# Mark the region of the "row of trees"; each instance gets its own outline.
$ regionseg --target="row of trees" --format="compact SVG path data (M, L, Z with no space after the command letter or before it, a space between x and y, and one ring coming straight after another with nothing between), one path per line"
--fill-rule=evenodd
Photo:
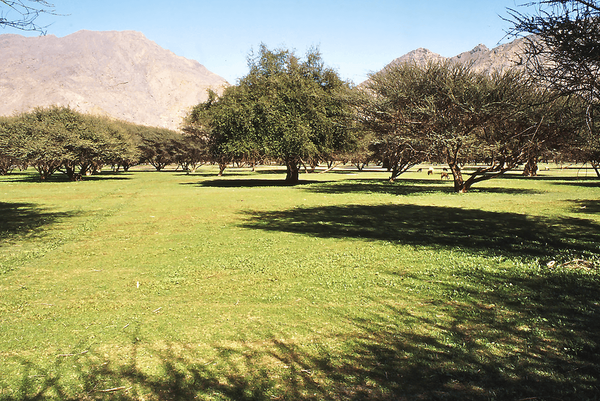
M0 173L5 173L16 166L34 166L43 180L60 170L74 180L98 170L107 164L126 169L138 163L149 163L159 171L172 162L193 173L200 164L209 162L218 163L222 170L231 162L254 164L266 161L278 161L287 167L286 182L297 183L300 167L338 160L351 161L360 166L373 161L387 166L393 180L412 166L425 161L446 163L452 173L456 192L466 192L477 182L495 177L524 163L526 173L535 173L537 160L546 155L597 162L598 149L589 117L592 105L577 96L570 96L533 84L524 73L513 70L489 75L473 73L468 66L445 63L433 63L423 66L399 64L372 75L364 87L356 88L341 80L333 70L325 68L318 52L310 51L304 61L285 50L270 51L262 45L259 53L250 59L250 73L235 86L228 87L221 97L211 92L208 100L192 109L187 117L183 134L164 129L146 127L78 113L66 107L42 108L0 121ZM463 166L469 162L480 166L465 177Z
M333 70L325 68L318 52L310 51L303 61L284 49L272 51L262 45L259 53L249 59L250 72L235 86L228 87L219 98L213 92L207 101L196 106L187 117L185 131L203 140L209 154L223 166L233 161L253 163L262 160L277 160L287 167L286 182L297 183L300 167L340 159L362 165L373 160L387 167L393 180L412 166L425 161L446 163L452 173L456 192L467 192L474 183L495 177L520 165L525 165L525 172L534 175L540 156L566 157L587 160L594 160L594 147L583 129L586 103L534 83L525 73L514 70L491 74L474 73L466 64L433 63L423 66L408 63L391 66L371 76L365 86L354 88L340 79ZM469 162L481 165L465 178L462 167Z
M0 120L0 174L6 174L16 167L32 166L38 171L42 180L46 179L57 171L64 172L72 181L100 170L104 165L111 165L118 169L128 170L131 166L142 163L149 163L159 170L170 164L175 163L186 169L194 169L207 158L200 154L205 148L198 145L193 138L166 129L142 126L101 117L82 114L66 107L38 108L30 112Z
M8 167L18 162L35 166L43 178L62 168L72 178L90 171L102 164L116 164L126 167L141 162L151 163L158 171L173 162L192 172L204 162L218 163L222 170L231 162L255 164L266 161L276 161L286 166L286 181L291 184L298 183L300 168L338 160L350 161L361 167L370 162L380 163L390 170L392 180L414 165L425 161L446 163L452 173L456 192L467 192L474 183L495 177L522 164L525 174L535 174L540 156L591 162L600 177L600 140L597 117L599 102L600 51L597 44L600 37L600 8L595 0L541 0L533 15L512 11L515 35L533 33L523 61L524 69L487 74L474 73L469 66L449 63L398 64L371 75L366 84L355 88L325 65L318 51L312 48L303 60L288 50L270 50L263 45L249 57L249 73L218 96L212 91L207 101L194 107L186 118L182 135L175 132L100 120L95 117L83 116L63 108L39 109L31 113L7 120L0 125L1 156ZM475 170L466 175L462 167L468 163L477 164Z
M413 165L427 160L446 163L453 175L455 191L466 193L474 183L495 177L522 164L526 173L534 173L539 156L550 153L557 155L574 149L573 145L579 140L581 122L577 119L581 105L571 99L560 97L531 83L524 74L515 70L488 75L475 73L464 64L432 63L422 67L411 64L396 65L372 76L366 85L359 108L363 123L377 134L375 145L379 148L380 156L386 157L392 169L392 180ZM465 178L462 167L469 162L480 166Z
M264 46L249 58L249 74L218 97L213 93L208 101L197 106L187 118L185 130L204 139L209 154L223 166L232 161L278 160L287 166L286 182L297 183L300 166L338 159L351 161L360 166L373 160L389 168L393 180L413 165L426 161L446 163L452 173L456 192L467 192L474 183L495 177L522 164L525 175L535 175L539 157L591 162L599 176L600 150L597 118L600 68L598 44L600 19L596 2L588 0L545 0L539 2L535 16L513 12L514 24L513 34L537 34L529 40L522 69L490 74L474 73L469 66L446 63L431 63L425 66L398 64L372 75L364 86L353 88L332 70L325 67L319 53L313 50L302 60L286 50L271 51ZM474 163L480 166L465 176L463 168L466 163Z

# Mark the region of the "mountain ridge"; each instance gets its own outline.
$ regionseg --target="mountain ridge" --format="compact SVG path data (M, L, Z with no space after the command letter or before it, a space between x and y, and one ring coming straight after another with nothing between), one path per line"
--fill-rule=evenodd
M471 63L474 71L481 72L503 71L509 68L522 68L522 57L526 41L531 39L531 37L519 38L507 43L502 44L490 49L483 44L479 44L472 49L461 53L452 57L445 57L424 48L420 48L409 52L395 59L386 65L383 70L391 66L401 63L412 62L422 66L428 62L439 62L448 61L462 63Z
M228 84L225 79L211 72L198 62L179 56L148 39L138 31L93 31L83 30L60 38L53 35L31 38L13 34L0 34L0 49L3 56L0 60L0 97L4 100L0 105L0 115L8 115L28 111L35 107L55 105L69 106L81 112L105 115L139 124L176 129L180 127L182 119L189 108L206 99L208 88L219 92Z

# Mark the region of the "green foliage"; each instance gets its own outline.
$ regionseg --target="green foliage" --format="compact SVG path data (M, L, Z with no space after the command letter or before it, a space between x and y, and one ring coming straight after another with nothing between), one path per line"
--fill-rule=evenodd
M84 115L65 107L51 107L47 108L39 108L10 119L0 124L0 148L4 154L21 164L36 167L43 181L57 171L62 169L72 181L82 176L98 170L105 164L115 164L124 159L132 157L135 152L131 136L116 123L106 118Z
M159 172L168 165L176 162L178 152L181 152L181 144L182 138L181 134L171 130L160 128L139 126L136 133L139 137L139 142L138 147L141 153L140 160L143 163L149 163Z
M9 173L20 164L20 160L17 157L10 134L12 119L5 117L0 117L0 175L4 175Z
M237 85L226 88L222 96L217 99L213 96L205 103L196 107L187 119L209 135L213 154L221 163L234 160L252 162L262 159L279 160L287 166L286 182L297 183L300 163L314 164L330 158L335 152L346 150L352 143L348 130L351 115L345 99L350 89L348 84L340 79L335 71L325 67L320 54L315 50L309 51L303 61L286 49L272 51L261 45L258 54L251 54L248 61L250 71Z
M516 35L527 35L522 63L532 78L541 84L565 96L576 97L585 105L580 110L579 123L580 140L576 142L573 150L582 158L591 162L600 178L600 134L598 117L600 110L600 50L598 46L600 39L600 3L596 0L542 0L523 4L521 9L509 9L510 17L513 27L509 33Z
M568 134L572 129L565 101L552 98L525 79L524 74L511 70L490 75L475 73L465 64L447 63L430 63L423 67L405 63L391 66L371 77L366 87L361 112L365 126L377 133L377 140L371 145L378 158L393 167L392 179L411 166L424 160L446 162L454 176L455 192L467 192L474 183L496 177L531 158L536 160L542 150L567 142ZM462 165L469 163L488 163L471 173L467 179L463 178Z

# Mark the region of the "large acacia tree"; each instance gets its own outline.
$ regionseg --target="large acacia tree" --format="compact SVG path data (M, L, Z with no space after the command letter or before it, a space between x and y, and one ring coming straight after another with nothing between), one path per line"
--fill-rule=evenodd
M600 106L600 0L540 0L525 4L522 9L511 9L510 13L513 24L512 35L528 35L523 64L534 79L564 96L576 97L584 104L581 122L587 137L578 141L584 146L577 146L576 152L591 161L600 177L600 140L598 115Z
M351 119L351 113L345 99L350 89L349 84L343 81L333 69L326 67L318 51L311 49L303 60L287 49L270 50L262 44L257 53L248 56L249 73L238 81L237 85L226 88L223 94L217 98L213 96L204 104L198 106L194 109L196 124L205 128L210 136L213 153L224 160L236 160L252 161L260 159L278 160L286 166L286 183L293 184L298 183L300 166L326 160L332 153L346 149L352 144L348 129Z
M365 88L366 94L364 106L361 112L365 124L377 133L383 146L390 146L390 153L402 152L408 164L426 160L444 161L452 172L455 192L467 192L474 183L496 177L524 162L562 126L563 121L560 117L561 108L549 108L543 92L533 85L519 72L511 71L489 75L473 72L467 65L445 62L421 66L411 63L404 63L391 66L371 76ZM478 162L478 167L464 176L463 165Z

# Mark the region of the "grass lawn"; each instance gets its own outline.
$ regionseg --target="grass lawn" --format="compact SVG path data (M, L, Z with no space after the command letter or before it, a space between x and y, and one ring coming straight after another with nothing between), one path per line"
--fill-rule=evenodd
M113 174L106 172L74 184L53 176L49 182L39 182L33 170L0 177L0 400L62 399L225 400L572 400L600 398L600 180L575 169L542 171L540 176L529 180L515 174L476 185L469 194L453 194L452 183L412 170L395 183L387 182L387 173L342 171L301 175L301 185L284 186L282 171L231 169L219 178L214 167L203 167L196 173L137 171Z

